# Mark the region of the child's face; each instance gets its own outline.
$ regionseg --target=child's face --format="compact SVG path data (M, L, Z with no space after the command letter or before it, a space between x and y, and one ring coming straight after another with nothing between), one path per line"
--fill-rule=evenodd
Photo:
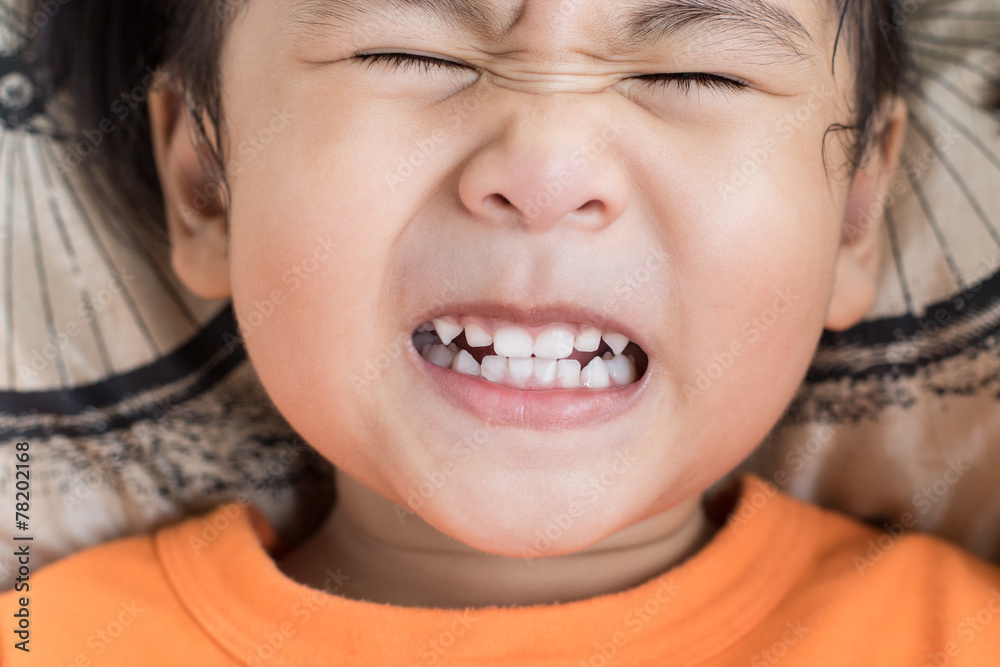
M657 513L688 503L749 453L775 423L800 383L824 325L841 328L859 318L871 300L874 226L858 214L877 196L873 176L886 161L860 173L852 192L842 143L834 132L827 140L828 174L820 152L827 127L848 120L852 67L843 41L830 71L837 20L832 1L798 0L745 1L666 3L658 16L653 3L568 0L417 2L254 0L234 17L221 63L231 189L228 251L221 253L225 224L202 210L187 211L189 229L175 247L175 265L202 293L231 293L253 364L278 408L303 437L349 475L454 537L482 550L511 555L569 552L585 547ZM420 356L410 338L420 324L444 316L479 316L529 325L589 324L626 335L649 359L643 376L627 387L603 389L516 389L437 367ZM183 131L161 149L161 171L175 159L185 185L166 188L188 202L198 183ZM391 61L358 62L357 53L414 53L468 65L394 68ZM715 79L656 83L650 74L705 73L746 83L746 89ZM860 232L841 248L844 221L860 221ZM472 30L475 21L495 24L493 37Z

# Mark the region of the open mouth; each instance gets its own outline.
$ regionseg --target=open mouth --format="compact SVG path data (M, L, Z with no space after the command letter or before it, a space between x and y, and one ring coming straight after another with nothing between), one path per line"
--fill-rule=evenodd
M648 357L640 347L622 334L582 323L554 323L533 327L525 327L492 317L468 315L453 315L434 319L417 327L412 336L413 345L425 359L438 366L514 389L579 389L602 390L630 385L642 377L648 365Z

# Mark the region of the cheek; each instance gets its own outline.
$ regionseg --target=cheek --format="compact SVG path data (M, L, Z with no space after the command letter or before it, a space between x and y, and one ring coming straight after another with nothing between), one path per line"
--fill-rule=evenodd
M672 305L663 329L675 332L670 362L676 373L672 380L677 397L694 412L700 439L711 432L717 442L745 441L752 446L762 437L792 397L810 361L825 320L838 245L842 217L816 148L790 144L772 153L747 185L721 197L716 183L731 171L732 159L705 159L700 170L691 170L680 184L686 195L671 198L673 222L665 232L675 261L665 302ZM719 418L738 409L740 418Z
M345 349L364 355L364 333L378 324L378 299L389 251L406 215L399 209L403 202L388 195L383 177L389 159L377 157L392 153L389 139L347 108L341 110L335 102L330 105L297 105L291 125L250 160L244 160L231 180L233 206L231 212L231 261L236 314L251 313L257 300L268 298L275 289L282 293L287 301L257 332L269 340L269 349L290 353L293 347L316 355L342 357ZM234 145L252 144L258 119L248 118L241 124L242 133L233 137ZM313 350L312 339L322 339L328 344Z
M427 179L425 173L408 180L394 191L387 180L413 147L413 132L404 132L386 116L388 112L330 99L324 103L297 104L292 124L252 160L242 162L230 181L232 191L230 259L234 306L253 364L273 402L298 432L318 449L336 441L339 452L325 451L341 465L358 471L370 463L362 460L358 444L379 439L391 441L386 406L394 404L390 389L398 384L402 356L409 345L409 332L400 331L398 305L412 284L391 278L409 226L424 200L411 192ZM244 117L230 119L233 145L251 141L261 120L249 110ZM428 272L419 268L409 274L424 277ZM302 95L289 95L285 99L307 99ZM252 105L233 105L237 109L252 109Z
M230 250L234 306L250 357L273 402L308 441L314 421L325 415L329 426L331 408L359 400L351 380L365 377L366 362L380 361L385 344L379 304L391 231L372 225L380 212L365 204L364 179L332 178L315 170L291 171L261 163L259 168L245 170L233 187L232 233ZM346 417L341 428L353 428ZM387 352L398 353L398 344Z

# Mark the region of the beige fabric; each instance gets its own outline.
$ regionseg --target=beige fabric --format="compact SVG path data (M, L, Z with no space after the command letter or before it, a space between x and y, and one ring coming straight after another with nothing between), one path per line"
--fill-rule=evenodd
M1000 34L1000 0L927 1L910 3L906 26L913 44L920 88L907 93L912 122L904 149L904 168L898 177L884 229L881 285L877 303L868 318L871 329L824 344L818 353L812 370L819 375L843 366L855 371L849 376L805 383L786 419L745 466L770 480L789 479L783 486L793 494L865 518L896 520L905 511L916 513L919 528L951 539L981 556L1000 562L1000 292L996 284L1000 257L1000 124L978 105L987 90L987 77L999 69L1000 58L985 47ZM907 317L920 325L906 334ZM888 340L876 340L876 332L889 333Z

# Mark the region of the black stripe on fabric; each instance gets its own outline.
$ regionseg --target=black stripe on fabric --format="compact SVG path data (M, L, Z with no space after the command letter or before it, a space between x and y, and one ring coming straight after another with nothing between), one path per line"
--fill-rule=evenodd
M91 422L85 421L69 424L42 423L26 428L16 427L0 431L0 442L14 440L46 439L55 436L61 436L69 438L85 438L128 429L138 422L147 419L157 419L163 416L164 403L152 402L145 409L133 412L127 415L115 414L103 420ZM198 397L211 389L231 371L246 359L244 349L240 348L204 373L181 394L173 396L166 406L174 406Z
M950 344L945 344L943 332L967 322L1000 302L1000 270L994 274L946 300L928 306L923 317L907 315L864 322L845 332L824 331L820 344L820 350L834 350L848 354L851 348L864 349L910 341L921 335L934 342L933 351L918 354L914 360L897 363L882 363L868 367L851 367L845 364L819 369L814 366L807 375L806 381L811 384L844 379L862 379L874 376L911 376L930 365L967 352L1000 331L1000 317L997 323L970 331L969 335L955 338Z
M226 372L247 358L239 337L238 328L231 303L190 340L171 353L143 367L93 384L72 389L31 392L0 392L0 412L15 415L29 414L78 415L86 411L113 405L128 397L181 380L201 370L215 357L228 348L225 360L216 364L216 368L225 368Z

